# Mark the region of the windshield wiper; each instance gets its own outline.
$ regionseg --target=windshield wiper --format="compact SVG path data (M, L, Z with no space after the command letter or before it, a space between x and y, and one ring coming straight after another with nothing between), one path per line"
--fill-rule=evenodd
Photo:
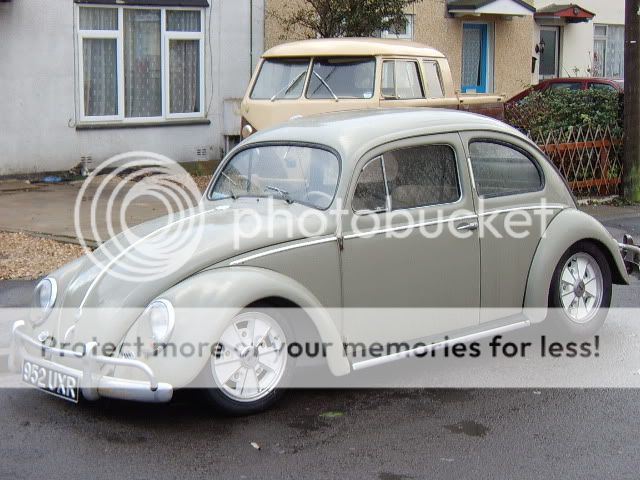
M280 194L286 202L286 203L290 204L294 203L294 202L290 196L289 192L280 188L272 186L266 186L265 190L268 190L276 192Z
M323 77L316 72L314 71L313 73L327 89L329 92L333 97L336 102L340 99L338 97L333 91Z
M306 74L306 70L302 72L297 76L284 88L274 94L270 99L271 102L275 101L278 97L282 94L286 95L295 84L299 81L302 76Z
M221 172L221 175L231 184L236 187L240 187L239 186L233 179L223 172ZM230 195L233 200L237 200L237 196L232 188L230 188L229 191Z

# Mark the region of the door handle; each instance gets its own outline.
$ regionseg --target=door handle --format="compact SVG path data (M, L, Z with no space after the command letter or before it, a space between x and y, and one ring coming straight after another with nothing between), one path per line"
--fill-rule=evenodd
M472 223L468 223L462 224L456 227L456 230L461 231L473 231L477 230L479 226L477 222L470 222Z

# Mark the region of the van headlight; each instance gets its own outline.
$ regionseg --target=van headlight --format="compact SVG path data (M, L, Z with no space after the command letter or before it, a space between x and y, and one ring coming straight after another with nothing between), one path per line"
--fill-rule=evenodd
M167 300L161 298L150 303L145 309L140 318L141 321L140 326L143 330L143 335L151 340L157 347L167 343L173 331L175 324L175 313L172 304Z
M55 279L50 277L44 277L36 286L34 290L34 305L36 310L31 318L33 324L38 325L45 320L53 308L55 304L57 296L57 283Z

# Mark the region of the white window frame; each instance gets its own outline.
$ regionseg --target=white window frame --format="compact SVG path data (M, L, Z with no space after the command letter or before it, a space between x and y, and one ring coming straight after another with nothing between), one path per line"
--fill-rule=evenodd
M405 14L406 24L406 34L397 34L393 33L388 30L383 30L381 33L381 38L400 39L406 39L413 40L415 15L413 14Z
M75 26L77 43L78 85L77 89L79 101L78 114L80 123L94 123L115 122L124 124L131 123L163 123L169 120L182 119L200 119L205 118L205 67L204 63L205 35L205 21L204 8L176 7L118 6L104 5L76 5L75 12ZM161 17L161 36L160 45L161 67L161 105L162 115L155 117L125 117L124 39L124 9L139 9L160 11ZM117 115L102 116L93 116L85 115L83 45L84 39L115 39L117 43L116 56L117 67L118 109ZM199 40L199 79L200 83L199 102L199 112L177 113L170 113L169 40ZM80 14L80 8L103 8L118 9L118 30L81 30L79 22ZM167 31L166 13L168 11L197 11L200 15L200 32L181 32Z

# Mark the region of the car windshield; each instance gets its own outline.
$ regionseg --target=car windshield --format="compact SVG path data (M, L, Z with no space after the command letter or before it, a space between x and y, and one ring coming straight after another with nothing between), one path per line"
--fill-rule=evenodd
M251 94L251 99L267 99L271 100L284 99L295 99L301 96L309 63L309 59L296 59L274 60L269 59L264 61L262 65Z
M311 75L307 92L307 99L338 99L342 98L369 99L373 97L375 72L375 58L342 58L314 59Z
M217 178L209 198L215 200L230 198L236 199L242 197L270 197L279 198L289 203L300 203L320 209L326 209L331 205L337 188L340 169L338 157L327 150L310 146L288 145L276 145L250 147L237 153L225 166Z

